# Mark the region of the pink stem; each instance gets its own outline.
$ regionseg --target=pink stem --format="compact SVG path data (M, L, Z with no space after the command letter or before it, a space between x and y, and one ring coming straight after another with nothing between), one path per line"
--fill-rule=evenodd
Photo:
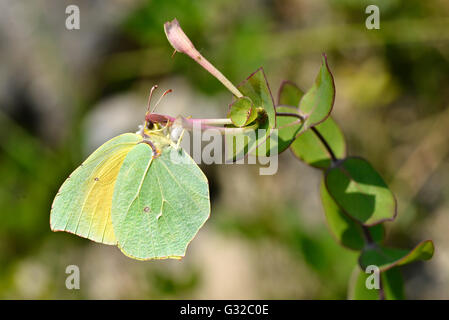
M246 131L253 130L257 127L253 126L242 128L230 128L214 126L217 125L232 124L232 121L229 119L202 119L186 118L182 117L182 126L184 129L191 130L197 126L202 130L214 129L219 131L223 134L231 134L242 133ZM151 122L156 123L166 124L168 120L170 126L175 122L176 118L170 116L152 113L146 116L146 120Z

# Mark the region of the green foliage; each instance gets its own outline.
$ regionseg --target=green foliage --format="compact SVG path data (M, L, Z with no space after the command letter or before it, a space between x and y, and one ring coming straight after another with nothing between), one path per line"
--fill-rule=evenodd
M382 222L395 219L396 213L396 202L395 197L381 177L367 161L358 157L346 157L346 145L343 133L333 119L329 117L335 98L335 89L333 79L324 54L323 64L313 87L304 94L295 84L286 81L282 83L278 93L278 104L276 108L276 129L278 129L279 141L277 145L270 145L271 139L259 145L258 150L264 149L268 155L273 154L276 146L280 154L290 146L294 155L309 165L324 170L324 177L321 186L321 196L327 223L332 234L341 245L353 250L361 251L359 263L350 286L349 297L353 299L400 299L404 297L402 276L396 267L419 260L427 260L432 257L434 249L432 241L424 241L412 250L391 249L382 245L385 231ZM262 106L267 113L271 111L269 88L264 76L254 77L254 73L240 88L258 106ZM245 97L236 101L231 107L231 118L234 124L239 127L249 124L252 107L251 101ZM370 276L363 271L370 265L378 267L380 271L381 290L371 290L365 285ZM274 120L268 119L267 123L259 122L259 127L270 127ZM248 147L244 152L250 152Z
M293 106L296 108L304 94L300 88L296 86L297 85L292 82L288 81L283 81L279 89L278 93L278 97L277 108L279 108L279 106Z
M290 148L294 155L307 164L320 169L327 169L331 164L331 155L317 134L311 130L307 130L298 136L291 145ZM343 134L341 130L332 118L328 117L325 121L314 127L325 140L335 155L339 159L345 157L346 153L346 146Z
M380 275L381 289L371 288L373 289L368 289L366 283L371 274L361 270L359 266L356 266L353 272L352 278L349 285L348 292L348 298L352 300L378 300L382 298L390 300L401 300L405 298L404 293L404 287L402 275L399 268L393 268L381 273ZM382 290L383 296L381 298L381 290Z
M259 128L266 129L268 130L274 128L276 124L276 119L274 102L271 93L263 68L259 68L257 71L252 74L242 83L238 87L239 91L245 96L249 97L253 102L255 107L265 110L266 116L265 118L259 120Z
M335 98L335 90L333 78L323 54L323 63L313 87L304 94L295 84L287 81L282 83L278 93L278 104L276 108L276 126L279 136L279 144L270 146L271 139L259 145L258 150L264 149L268 155L275 152L273 147L278 147L279 154L290 147L295 156L309 165L324 170L324 177L321 186L321 197L329 229L335 238L341 245L353 250L361 251L359 265L356 269L350 289L349 297L355 299L400 299L404 297L402 276L396 267L419 260L427 260L432 257L434 249L432 241L424 241L412 250L391 249L382 245L385 231L382 222L395 219L396 213L396 199L378 172L364 159L357 157L346 157L346 145L343 133L333 119L329 117ZM252 75L241 89L258 105L272 107L267 101L269 88L261 78ZM252 107L249 100L241 99L236 101L236 106L231 111L231 118L236 126L248 125ZM362 271L370 265L375 265L380 269L381 290L367 290L366 283L369 275ZM271 118L264 127L269 127L274 122Z
M323 54L322 61L322 65L314 85L304 94L297 86L290 82L283 82L278 95L278 101L280 104L275 110L269 86L262 68L255 72L244 82L237 88L246 96L251 98L257 108L262 108L266 113L267 117L264 117L258 124L258 129L263 129L267 130L267 135L261 135L257 134L255 140L248 136L248 143L244 144L240 150L236 150L234 154L234 158L239 158L249 153L267 155L272 155L283 152L294 140L301 129L305 130L318 124L326 119L329 115L332 109L335 97L335 88L332 75L327 64L327 58ZM231 119L237 127L250 123L249 119L251 114L248 102L244 103L243 102L238 104L234 111L234 117L232 114L233 109L231 106ZM273 145L273 139L268 139L270 135L271 131L274 127L278 130L278 144ZM298 119L295 120L288 116L276 115L275 112L279 113L286 112L298 114ZM323 127L326 132L333 129L332 124L328 124ZM285 110L289 106L298 106L297 110L289 108ZM254 147L257 149L253 152Z
M238 87L239 91L245 96L251 99L257 112L257 118L255 121L255 126L250 130L235 134L236 135L226 135L226 143L231 146L233 146L232 159L227 159L233 161L243 158L249 153L257 153L257 147L262 144L270 135L273 129L276 125L276 115L274 103L266 77L262 68L261 68L252 74L242 83ZM236 127L229 124L229 128ZM244 143L237 143L234 141L241 141Z
M346 144L342 131L330 116L335 96L334 82L325 57L323 54L323 64L314 86L304 94L294 83L283 81L278 93L277 122L293 123L298 117L303 121L293 130L279 132L283 134L282 147L289 146L296 157L311 166L324 170L324 176L320 188L321 198L328 226L332 234L339 244L350 249L362 252L350 285L348 297L352 299L404 299L403 281L399 270L395 267L419 260L427 260L432 257L434 249L432 241L424 241L412 250L391 249L382 245L385 231L382 222L395 219L396 213L396 202L395 197L381 177L366 160L356 157L346 157ZM368 290L366 284L369 275L362 271L369 265L376 265L380 271L381 290ZM299 101L299 110L295 108ZM284 119L290 117L290 121Z
M278 105L276 109L278 113L294 113L299 115L303 120L300 125L301 132L295 132L296 136L288 136L288 141L284 138L281 146L290 145L291 150L299 159L312 166L325 169L329 167L331 160L331 156L328 149L324 145L317 134L312 131L307 129L314 127L329 145L336 157L341 158L345 156L346 152L346 147L343 134L339 127L329 116L334 101L335 91L332 75L327 64L325 56L323 56L323 64L321 68L315 84L305 95L302 90L293 83L289 81L284 81L281 85L278 94ZM317 119L323 117L318 125L310 123L310 118ZM277 120L288 118L287 116L278 115ZM292 107L289 109L284 109L286 105ZM279 153L286 149L280 148ZM279 136L283 133L280 128ZM291 119L289 122L295 122ZM308 114L303 111L308 111Z
M277 152L281 153L287 149L293 142L303 126L303 121L295 117L278 115L276 118L276 126L278 138ZM277 106L275 110L279 113L290 113L297 114L297 109L287 106ZM271 155L275 154L275 150L272 145L272 150L270 153ZM260 148L263 150L263 147Z
M326 171L325 178L326 186L330 194L338 205L352 218L367 226L371 226L382 222L386 220L392 220L396 214L396 201L392 193L381 177L367 161L363 159L355 157L350 157L338 162Z
M307 128L311 127L325 120L329 115L332 109L335 97L335 88L333 78L328 66L326 56L322 55L322 65L314 84L302 97L299 103L300 114L304 117L305 122L304 126Z
M260 145L257 151L264 155L271 155L280 154L288 148L294 140L304 125L302 118L298 112L297 106L303 94L301 90L294 84L288 81L284 81L281 85L278 94L278 103L275 109L276 113L277 142L273 139L269 139ZM286 116L282 115L282 113L295 114L297 118L290 116L292 115Z
M323 181L321 185L321 198L328 226L331 232L340 244L350 249L357 250L362 250L365 246L365 240L362 227L356 222L348 217L343 211L335 202L329 194ZM384 228L381 224L369 228L369 231L376 243L380 243L383 239L384 235Z

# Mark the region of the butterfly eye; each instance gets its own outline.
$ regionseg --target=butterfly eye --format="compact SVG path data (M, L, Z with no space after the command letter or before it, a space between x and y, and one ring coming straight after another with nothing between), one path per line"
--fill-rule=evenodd
M150 121L148 121L147 124L147 129L152 130L154 127L154 123Z

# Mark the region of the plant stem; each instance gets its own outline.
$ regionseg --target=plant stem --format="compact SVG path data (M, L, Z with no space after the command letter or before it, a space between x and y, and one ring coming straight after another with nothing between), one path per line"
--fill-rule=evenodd
M373 239L370 231L369 228L363 225L361 225L361 226L363 233L365 239L367 244L371 245L375 243Z
M318 130L314 127L311 127L312 131L315 133L318 138L323 144L328 152L331 158L332 162L334 162L334 163L338 160L335 155L333 151L330 146L326 140Z
M222 134L226 135L235 134L239 134L247 132L253 130L257 129L258 125L257 123L250 126L245 127L241 128L230 128L215 126L216 125L225 125L232 124L231 119L227 118L207 119L191 118L187 118L181 117L181 124L183 128L187 130L191 130L198 126L202 130L207 130L211 129L218 130ZM153 113L151 113L146 116L146 120L156 123L165 123L169 122L168 126L172 126L176 122L177 118L171 116Z
M369 228L363 225L361 225L364 237L366 242L368 246L373 246L375 245L375 241L373 239L370 231ZM380 273L379 276L379 299L382 300L386 300L385 293L383 286L382 279L382 273Z
M196 118L191 120L194 122L201 122L202 124L217 125L225 125L232 124L232 120L228 118L218 119L200 119Z
M276 116L282 116L291 117L295 117L304 121L304 117L299 114L295 113L281 112L276 112Z
M198 51L196 56L188 55L191 57L199 64L210 73L215 77L229 90L237 97L239 98L243 97L243 95L225 76L217 69L206 59L205 59Z
M183 128L187 130L191 130L198 126L202 130L208 130L210 129L219 131L220 133L224 135L239 134L243 133L257 129L258 125L257 123L250 126L239 128L232 128L220 127L209 125L206 123L223 122L224 119L192 119L182 118L182 124Z

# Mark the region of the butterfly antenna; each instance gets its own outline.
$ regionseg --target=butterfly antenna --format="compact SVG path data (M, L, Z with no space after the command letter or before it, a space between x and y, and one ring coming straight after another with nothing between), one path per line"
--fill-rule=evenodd
M149 97L148 101L147 112L149 112L150 108L151 98L152 100L153 93L158 87L159 86L155 85L151 88Z
M152 113L153 113L161 101L164 96L173 91L171 90L173 89L169 89L165 91L158 100L155 105L151 112Z

